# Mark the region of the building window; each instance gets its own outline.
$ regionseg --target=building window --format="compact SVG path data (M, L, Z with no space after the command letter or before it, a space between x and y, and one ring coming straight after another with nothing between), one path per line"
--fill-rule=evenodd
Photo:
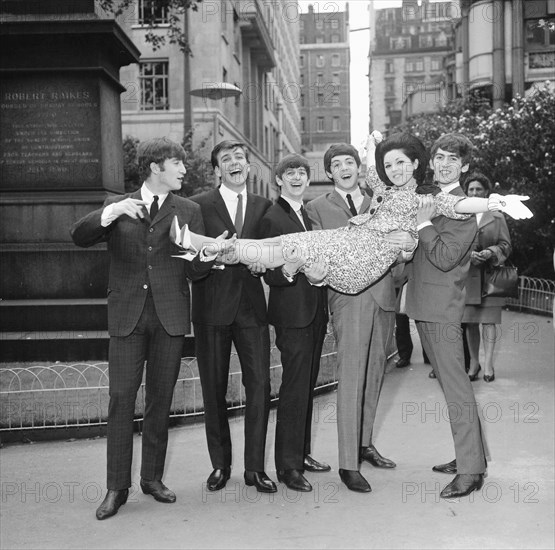
M305 105L305 96L304 94L300 94L300 101L301 107L304 107Z
M394 63L391 61L386 61L385 68L385 72L389 74L393 73L394 71Z
M319 106L323 106L324 104L324 96L323 92L318 92L317 95L317 105Z
M332 98L332 102L335 106L339 106L340 104L340 96L339 92L334 92Z
M424 68L424 64L423 59L419 58L414 58L412 59L407 59L405 63L405 72L423 72Z
M317 38L316 36L316 43L319 44L325 43L324 42L324 40L322 36L318 36Z
M321 30L323 29L323 22L321 20L317 20L316 23L316 29Z
M305 78L304 73L300 73L300 85L303 86L304 86L305 82Z
M538 19L526 21L526 27L525 31L526 35L526 50L536 50L555 45L555 31L550 31L548 25L540 26L540 20Z
M336 85L340 85L340 78L339 73L333 73L332 76L332 83Z
M301 117L301 131L304 132L306 131L306 126L305 117Z
M332 119L332 131L340 131L341 129L340 121L340 117L336 116L335 115Z
M141 101L140 110L169 110L168 85L168 61L152 61L150 62L141 62L140 67Z
M138 23L141 25L151 25L168 24L168 8L155 0L139 0L138 5Z
M431 69L432 71L436 71L441 70L442 66L442 60L437 58L435 58L431 60Z
M339 35L335 34L333 34L332 37L332 43L338 43L339 41Z
M301 19L299 22L299 27L301 31L304 30L305 27L304 20Z
M334 29L338 29L339 24L337 19L333 19L331 22L331 28Z
M340 55L338 54L332 54L331 65L336 67L339 66L340 66Z
M318 72L317 75L316 83L319 85L323 84L323 73Z
M317 117L317 122L316 131L319 132L324 132L325 128L324 123L324 117Z
M325 59L323 55L320 54L316 56L316 66L319 67L324 67L325 63Z
M430 35L423 35L419 36L419 47L423 48L427 48L435 46L434 45L434 41L432 36Z
M300 68L303 68L305 63L305 57L304 55L300 55L300 59L299 64Z

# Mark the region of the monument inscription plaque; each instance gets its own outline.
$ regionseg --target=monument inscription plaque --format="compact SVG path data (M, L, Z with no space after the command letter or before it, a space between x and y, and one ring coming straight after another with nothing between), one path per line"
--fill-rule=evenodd
M101 153L101 127L99 110L100 94L97 79L59 75L35 74L32 78L22 75L17 78L0 82L0 115L2 119L0 130L0 188L4 190L29 190L33 189L48 190L70 188L97 188L102 186Z

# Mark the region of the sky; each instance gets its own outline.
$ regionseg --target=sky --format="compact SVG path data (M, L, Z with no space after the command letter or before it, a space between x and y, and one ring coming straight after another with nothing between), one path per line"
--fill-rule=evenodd
M350 71L351 107L351 143L358 148L366 142L366 137L369 132L368 123L369 118L368 73L369 30L351 32L355 29L369 27L369 6L372 2L368 0L350 0L349 5L350 43L351 57ZM299 0L299 5L302 12L307 13L309 4L313 5L315 11L327 13L331 12L344 11L346 2L342 0ZM401 0L375 0L373 5L376 9L392 7L399 7L403 4Z

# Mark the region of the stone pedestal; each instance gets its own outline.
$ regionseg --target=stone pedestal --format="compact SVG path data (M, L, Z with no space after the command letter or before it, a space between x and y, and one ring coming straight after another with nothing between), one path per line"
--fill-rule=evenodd
M72 223L102 203L107 193L124 193L120 101L120 94L126 89L119 83L119 67L139 60L139 52L113 19L99 19L94 12L94 2L80 1L81 9L90 11L65 18L57 14L56 19L25 13L12 13L0 26L0 216L0 260L2 264L0 283L0 360L70 360L103 359L106 353L106 296L108 263L105 245L81 250L72 243L69 232ZM11 2L19 8L27 4L30 10L53 5L30 2Z

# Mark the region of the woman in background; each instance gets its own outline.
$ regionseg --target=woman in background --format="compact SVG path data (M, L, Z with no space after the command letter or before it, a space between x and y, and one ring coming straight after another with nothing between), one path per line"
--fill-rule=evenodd
M487 382L492 382L495 378L493 359L495 347L498 336L496 325L501 324L502 307L505 303L505 298L493 297L482 298L482 281L484 274L484 268L488 265L496 266L504 263L511 253L512 249L508 228L504 216L499 212L490 211L476 214L478 229L476 248L471 253L471 264L466 286L466 306L462 322L466 324L466 335L470 358L468 375L471 381L475 381L481 368L479 361L480 335L480 324L482 324L482 338L485 359L483 379ZM484 175L478 172L473 172L467 176L463 188L467 196L484 198L488 197L492 189L491 181Z

